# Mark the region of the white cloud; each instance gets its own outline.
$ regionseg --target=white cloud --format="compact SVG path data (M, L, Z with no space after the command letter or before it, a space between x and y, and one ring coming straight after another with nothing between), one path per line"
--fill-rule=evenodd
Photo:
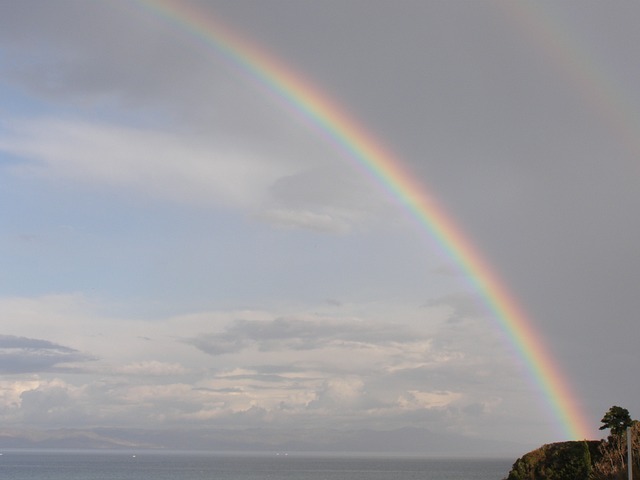
M119 368L115 368L113 373L118 374L137 376L153 376L157 377L168 376L178 376L188 374L188 370L181 365L176 363L170 363L152 360L153 361L145 361L130 363Z
M99 358L96 362L86 362L84 372L40 372L30 377L6 378L0 386L0 413L9 424L21 421L38 408L40 413L31 417L34 425L80 424L89 421L96 425L171 426L183 423L233 426L275 424L282 427L304 424L328 427L346 423L364 425L375 419L404 425L408 416L423 416L425 422L436 421L420 412L426 409L451 409L450 418L438 422L469 422L469 431L479 429L492 405L523 395L515 371L498 348L482 348L483 338L495 346L495 337L476 319L449 323L441 305L435 308L395 306L377 312L374 305L343 305L332 313L322 305L323 314L314 313L315 307L285 312L261 310L207 311L156 319L114 318L101 315L100 303L77 295L55 295L32 298L0 298L0 316L14 319L4 330L14 343L24 336L32 345L62 345ZM235 344L223 355L210 356L184 339ZM336 423L326 419L328 411ZM394 318L393 326L383 319Z
M8 409L18 408L20 406L21 396L25 391L34 390L40 385L40 381L35 377L30 378L24 378L17 380L12 380L4 379L0 381L0 403L4 412Z
M284 209L269 209L261 214L261 218L272 224L287 227L301 228L324 232L335 233L344 233L349 231L351 222L346 218L345 211L341 214L337 212L323 212L323 213L306 210Z
M330 175L313 167L318 159L297 160L277 155L250 143L232 142L172 131L145 129L94 121L40 117L15 120L0 131L0 151L22 160L13 164L12 171L16 174L66 182L79 188L115 188L162 200L201 206L240 209L251 213L253 217L275 226L331 233L347 233L356 225L366 223L384 213L387 218L390 204L372 193L372 185L359 178L349 182L354 173L342 163L339 169L334 168ZM311 195L310 178L317 176Z
M82 185L102 185L131 189L140 193L174 201L211 205L220 204L234 207L255 208L267 199L269 187L280 177L291 171L284 163L241 148L228 147L206 142L199 138L161 131L145 130L93 122L41 118L14 122L0 138L0 150L30 160L15 168L22 174L34 174L76 182Z
M331 378L324 382L321 388L317 393L317 398L313 403L315 407L350 409L361 399L365 385L365 382L360 378L352 376Z
M445 391L439 391L429 392L414 390L410 390L401 396L398 402L403 408L416 409L427 408L444 407L461 398L462 394L457 392Z

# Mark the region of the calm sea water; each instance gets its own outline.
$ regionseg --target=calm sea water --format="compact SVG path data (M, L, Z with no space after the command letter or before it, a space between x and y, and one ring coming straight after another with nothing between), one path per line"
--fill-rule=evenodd
M0 479L6 480L185 480L418 480L502 480L507 474L514 460L438 459L383 457L347 457L288 455L248 455L176 453L70 452L51 452L15 451L0 454Z

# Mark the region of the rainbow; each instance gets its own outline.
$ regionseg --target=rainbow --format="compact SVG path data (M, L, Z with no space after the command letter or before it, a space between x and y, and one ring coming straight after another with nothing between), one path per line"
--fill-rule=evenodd
M520 356L568 439L583 439L591 437L592 429L561 370L548 351L532 323L513 296L476 249L469 239L429 194L404 167L403 163L374 138L354 119L300 74L271 54L237 33L207 13L186 2L175 0L137 0L145 9L188 32L251 76L309 121L396 198L399 202L442 247L465 273L493 313L496 320Z
M544 57L556 70L582 99L584 104L591 107L596 115L609 129L611 133L634 158L640 158L640 144L637 139L638 119L629 102L620 93L623 89L597 62L595 56L588 49L582 48L577 40L578 36L568 25L561 21L560 16L552 14L549 7L534 1L508 1L495 3L506 16L509 24L516 25L519 33L527 37L531 45L537 48Z

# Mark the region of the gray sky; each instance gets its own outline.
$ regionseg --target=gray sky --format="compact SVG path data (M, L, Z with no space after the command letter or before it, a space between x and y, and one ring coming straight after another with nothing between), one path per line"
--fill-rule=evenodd
M0 358L0 419L13 429L124 427L166 429L259 429L266 437L295 438L301 432L419 429L531 445L563 440L563 431L514 348L448 254L422 232L402 207L278 98L187 31L138 2L30 1L0 1ZM640 388L634 380L639 327L640 145L640 6L633 2L497 2L236 0L196 2L203 13L208 12L312 81L398 157L466 233L527 312L591 420L595 437L602 413L616 403L639 415Z

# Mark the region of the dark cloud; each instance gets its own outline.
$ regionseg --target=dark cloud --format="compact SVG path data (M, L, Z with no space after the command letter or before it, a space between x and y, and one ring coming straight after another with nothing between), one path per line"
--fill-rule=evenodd
M451 416L484 417L502 397L523 392L527 369L518 364L518 353L506 352L482 303L459 291L467 273L452 267L447 250L428 242L402 243L390 235L421 237L415 230L389 222L388 198L397 193L372 191L360 169L353 173L332 147L296 117L283 114L280 104L217 55L213 48L134 2L63 0L53 2L0 2L1 86L6 88L6 118L47 115L101 121L183 132L258 153L261 162L281 161L293 165L264 187L264 211L242 221L230 220L236 214L207 211L203 217L183 210L156 223L163 226L135 244L137 229L155 223L155 203L138 219L111 224L95 213L126 204L107 197L104 208L91 207L90 194L61 203L42 183L30 184L29 175L8 178L2 204L11 218L41 222L42 226L21 226L19 232L47 233L52 221L45 205L65 212L75 225L94 217L101 231L67 246L74 256L52 243L45 249L56 261L6 257L14 267L3 270L14 291L21 295L67 288L76 292L111 277L119 292L102 290L116 305L136 297L138 285L150 286L147 306L164 317L184 305L188 310L277 302L313 303L326 297L332 311L348 312L351 299L373 300L391 311L386 300L435 298L427 306L449 309L449 318L427 338L418 319L386 318L386 324L287 317L263 322L238 320L220 332L191 336L185 342L211 356L245 353L253 358L215 358L230 384L204 385L198 393L238 394L234 381L259 391L313 379L317 398L309 405L337 410L348 395L378 394L352 402L353 409L394 404L399 396L419 406L420 394L464 390L465 401L454 408L417 408L404 413L404 424L427 423L452 429ZM464 230L462 236L485 257L487 267L501 278L579 392L580 400L595 420L614 402L638 409L638 386L622 379L633 378L638 361L640 258L636 253L640 238L638 173L639 50L638 3L540 2L526 14L513 14L512 2L395 2L368 0L310 2L217 0L196 2L307 77L399 157L412 180L427 189ZM72 348L40 339L0 335L0 373L60 372L92 358ZM71 390L43 389L23 393L24 408L43 415L50 407L73 414ZM501 428L510 439L524 422L539 422L527 403L501 404L499 415L513 416L500 427L496 417L487 421L484 432ZM251 223L257 218L306 230L295 241ZM377 216L376 234L359 237L352 216ZM145 401L133 402L123 386L121 405L132 404L153 425L157 419ZM168 226L184 235L174 246L179 256L160 250ZM184 404L172 398L157 404L166 411L200 409L200 399ZM397 345L363 366L349 361L389 344ZM349 391L347 384L328 380L350 374L363 383L360 392ZM261 365L257 353L282 352L280 365ZM17 208L26 197L40 203L26 214ZM341 349L336 358L319 361L323 348ZM326 240L311 234L314 230L346 232ZM216 225L207 231L175 221L178 217L199 225ZM421 257L435 256L440 267L419 264ZM25 160L12 155L0 160L10 167ZM114 252L101 247L127 244L136 248ZM255 409L245 419L264 419L265 410ZM252 363L234 375L229 364ZM151 390L146 398L153 404L162 389ZM138 355L157 353L150 342ZM27 259L33 263L32 276L24 275ZM122 244L113 241L116 232L126 232ZM35 247L43 242L12 236ZM158 177L144 175L145 183L154 184ZM313 359L301 364L303 350ZM358 421L373 422L364 411ZM417 332L403 325L413 320ZM104 412L115 404L109 396ZM104 387L104 399L115 389Z
M419 337L406 328L390 325L373 325L362 322L358 323L340 322L325 320L302 320L286 318L280 318L270 321L235 320L224 332L217 334L205 334L186 340L186 342L211 355L218 355L230 353L237 353L248 348L255 347L262 351L293 350L308 350L340 346L352 348L357 344L388 344L394 342L403 342L414 341Z
M157 17L152 11L134 3L117 1L106 4L87 2L65 1L54 4L46 3L38 5L38 14L34 14L33 6L27 3L3 4L6 15L0 14L0 36L6 56L0 66L5 81L34 96L90 113L97 104L114 108L134 122L139 121L139 115L152 112L160 122L178 123L181 129L221 138L237 138L239 131L241 136L261 141L263 151L283 150L269 145L282 144L292 134L289 126L272 121L275 105L258 90L246 87L251 82L209 48L200 48L199 42L189 35L184 35L176 26ZM273 135L279 136L283 142L264 141ZM207 101L203 104L202 91L207 91Z
M68 347L44 340L7 335L0 335L0 372L7 374L13 374L50 371L59 367L63 364L84 362L95 360L95 358Z
M146 90L150 85L146 80L152 74L156 79L155 85L161 90L175 77L171 75L154 75L154 68L162 64L162 59L171 56L184 62L176 72L198 64L176 39L163 37L151 17L126 15L135 11L121 2L113 2L109 5L71 1L63 1L54 5L48 2L38 5L38 15L34 14L33 5L21 3L4 8L4 15L0 16L0 37L8 51L14 53L13 61L4 64L5 73L15 81L41 94L60 99L82 99L89 95L123 94L131 99L138 98L138 102L148 96L145 91L158 94L156 87L152 87L153 92Z
M50 425L66 425L73 424L88 420L83 407L65 387L55 387L31 390L21 393L21 411L26 420L26 423L34 424L43 423Z
M73 352L74 350L70 348L44 340L7 335L0 335L0 349L17 349L40 350L52 350L60 352Z
M450 322L458 322L465 319L482 317L487 315L487 310L478 297L467 293L453 293L431 300L425 305L429 307L442 306L446 306L452 309L449 319Z

